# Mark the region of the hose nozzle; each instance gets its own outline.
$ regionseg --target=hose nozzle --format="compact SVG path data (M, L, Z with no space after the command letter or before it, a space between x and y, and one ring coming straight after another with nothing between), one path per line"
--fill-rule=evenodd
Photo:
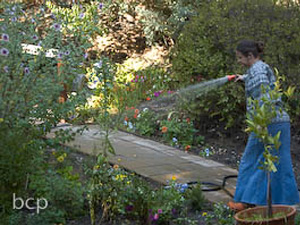
M236 77L236 75L227 75L228 82L229 81L231 81L235 79Z

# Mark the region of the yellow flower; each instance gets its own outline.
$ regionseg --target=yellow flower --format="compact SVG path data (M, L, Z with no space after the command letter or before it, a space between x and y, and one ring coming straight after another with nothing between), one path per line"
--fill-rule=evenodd
M96 170L100 168L99 164L98 166L97 164L95 167L94 165L94 170Z
M0 118L0 123L1 123L5 120L3 118Z
M121 158L118 158L118 162L122 161L121 160Z
M131 182L132 181L127 181L128 186Z
M64 161L64 159L63 155L62 155L58 157L57 160L57 161L62 162Z
M207 216L207 212L203 212L202 215L203 217Z
M177 179L175 175L173 175L172 178L173 182L174 181Z
M121 180L121 181L128 176L124 175L121 175L123 174L119 175L119 173L116 177L116 180Z

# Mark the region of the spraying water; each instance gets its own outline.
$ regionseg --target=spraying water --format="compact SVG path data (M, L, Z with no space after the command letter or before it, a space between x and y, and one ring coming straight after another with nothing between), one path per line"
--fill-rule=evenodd
M197 98L202 95L213 89L214 89L223 85L229 81L228 77L226 76L227 77L223 77L207 81L196 84L195 85L191 85L185 88L181 89L174 94L176 94L180 97L182 97L188 100L193 100L191 99Z
M235 80L236 76L234 75L230 75L228 76L227 76L211 80L188 86L177 91L172 94L157 99L157 100L153 101L151 105L147 104L153 109L154 108L171 108L180 101L189 102L197 98L213 89L217 88L223 85L229 81Z

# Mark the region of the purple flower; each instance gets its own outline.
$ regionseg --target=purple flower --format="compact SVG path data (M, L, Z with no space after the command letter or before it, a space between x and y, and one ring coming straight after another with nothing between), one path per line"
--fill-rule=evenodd
M7 74L9 71L8 66L4 66L3 69Z
M34 41L38 40L38 36L37 35L33 35L32 38Z
M207 147L205 150L206 156L209 156L210 155L210 151Z
M3 35L2 33L2 40L8 42L9 40L9 35L4 33Z
M56 31L60 31L61 29L61 25L57 23L56 22L53 26L53 27Z
M11 20L12 22L16 22L17 20L16 16L15 18L14 16Z
M35 19L33 17L31 20L32 23L36 23Z
M67 50L64 54L66 55L70 55L70 51Z
M171 211L173 216L174 215L176 214L176 209L173 208Z
M84 13L80 13L79 18L82 19L84 18L85 14Z
M42 45L42 41L39 41L38 44L38 46L41 46Z
M159 214L155 213L153 219L155 221L159 219Z
M9 50L5 48L1 48L0 53L2 56L8 56L9 54Z
M57 56L58 59L61 59L63 57L63 53L59 52Z
M125 207L126 211L132 211L134 207L133 205L128 205Z
M89 58L88 57L88 53L85 53L84 56L85 59Z
M158 214L161 214L162 213L162 209L158 209Z
M98 5L98 9L101 10L102 10L103 6L103 3L101 3Z
M24 73L27 74L31 73L30 72L28 67L25 67L24 69Z
M160 93L158 92L154 92L154 96L157 97L159 97Z

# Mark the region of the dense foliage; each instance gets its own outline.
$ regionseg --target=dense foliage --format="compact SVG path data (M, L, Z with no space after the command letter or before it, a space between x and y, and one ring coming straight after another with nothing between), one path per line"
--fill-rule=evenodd
M281 74L286 75L286 79L287 85L299 83L300 79L299 72L299 42L300 26L298 18L299 16L299 6L291 3L284 5L280 4L279 1L263 0L246 1L232 0L223 0L219 1L214 1L204 2L198 10L198 14L186 25L184 30L181 34L171 56L174 72L180 81L186 83L200 75L204 81L229 74L241 73L246 72L240 68L235 61L235 48L238 42L243 39L251 39L263 41L266 46L265 53L262 58L273 67L277 67ZM244 94L239 87L230 86L224 89L219 90L197 101L197 115L219 115L222 111L221 119L226 121L228 126L241 123L242 119L235 115L242 115L244 110L242 103ZM292 115L295 120L299 120L294 113L299 111L299 107L295 105L299 102L299 98L295 97L292 104L294 112ZM296 94L299 97L299 88ZM204 109L209 107L209 111Z
M1 86L0 91L0 166L1 214L4 218L11 213L13 204L13 194L24 199L29 197L38 198L42 196L46 198L51 202L50 213L56 214L49 223L61 222L66 215L73 216L83 208L83 198L81 186L70 175L72 168L63 166L58 169L54 168L63 161L67 154L60 153L58 143L64 143L72 139L73 135L69 130L57 132L54 139L48 140L44 137L62 120L69 120L75 113L77 107L86 101L82 91L71 94L74 79L77 75L86 72L82 65L85 61L84 52L90 45L87 34L82 23L77 23L70 26L66 17L54 11L51 18L45 17L45 13L49 8L42 7L34 10L26 9L22 4L9 4L4 2L0 4L1 18L1 53L0 67L1 73L0 82ZM24 44L34 45L35 51L31 50L24 51ZM68 92L68 100L62 104L63 99L62 94ZM76 15L76 7L69 11L69 15ZM49 158L50 149L56 153ZM55 160L50 165L46 160ZM73 33L73 28L77 30L82 32ZM70 206L76 211L69 211ZM68 173L62 172L68 169ZM56 66L60 62L60 67Z

